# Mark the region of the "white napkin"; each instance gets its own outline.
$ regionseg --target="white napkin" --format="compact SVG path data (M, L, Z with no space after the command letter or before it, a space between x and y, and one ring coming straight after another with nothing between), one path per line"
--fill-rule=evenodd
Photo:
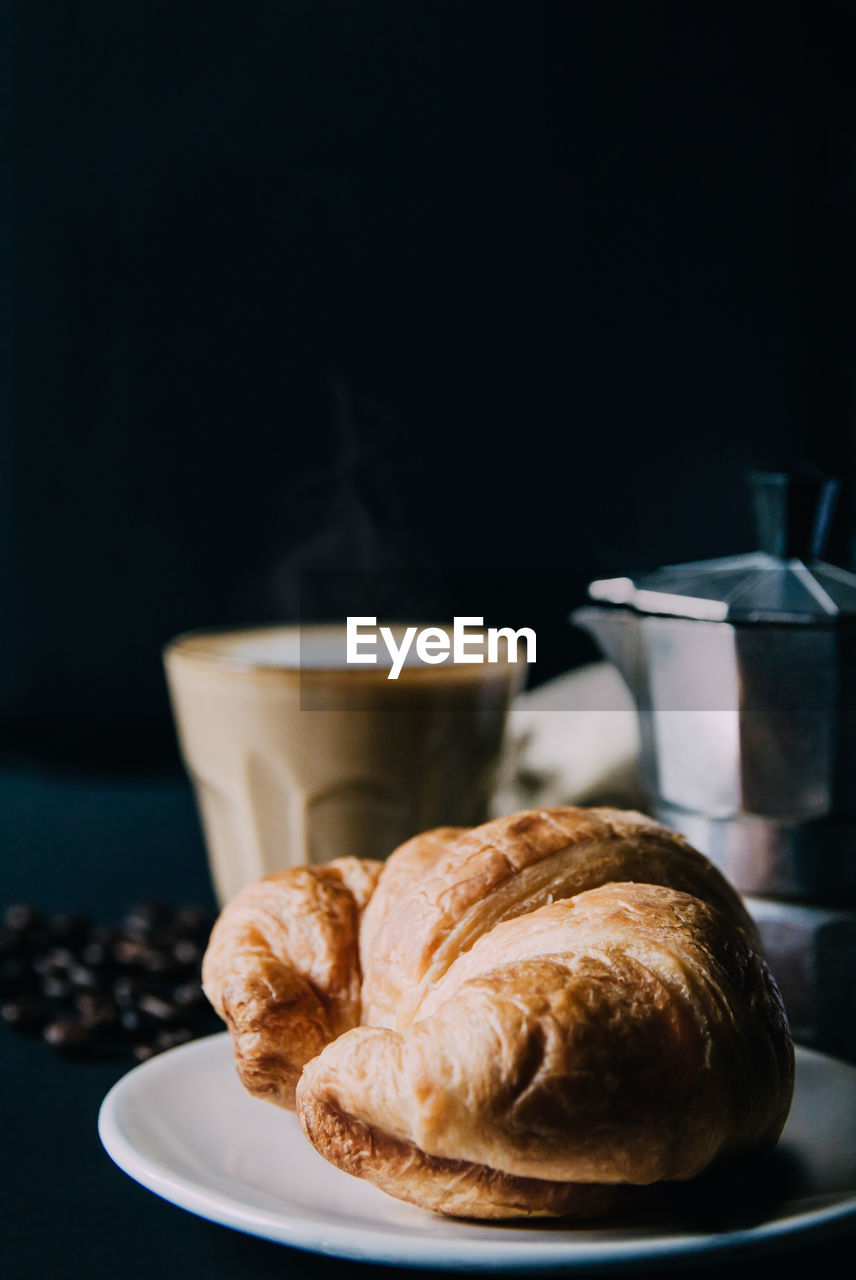
M492 803L493 817L525 809L570 804L591 805L606 804L624 808L642 808L645 802L639 775L639 739L635 705L621 677L609 663L601 662L578 668L517 697L510 711L504 754Z

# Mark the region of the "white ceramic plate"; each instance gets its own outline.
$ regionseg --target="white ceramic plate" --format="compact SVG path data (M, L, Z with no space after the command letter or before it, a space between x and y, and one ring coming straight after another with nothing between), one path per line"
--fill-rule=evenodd
M235 1074L228 1036L224 1033L174 1049L130 1071L106 1096L99 1115L99 1136L112 1159L130 1176L165 1199L209 1220L302 1249L359 1261L435 1268L515 1270L630 1266L718 1251L774 1249L806 1233L856 1222L856 1068L804 1048L797 1051L797 1090L785 1134L760 1178L755 1174L740 1186L729 1180L723 1201L707 1190L694 1202L692 1193L658 1218L581 1228L536 1223L518 1226L478 1224L442 1218L403 1203L329 1166L305 1141L294 1116L248 1096Z

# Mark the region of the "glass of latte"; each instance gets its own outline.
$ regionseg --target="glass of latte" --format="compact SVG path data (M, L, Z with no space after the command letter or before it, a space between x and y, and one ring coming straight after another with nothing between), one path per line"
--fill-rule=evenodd
M411 646L395 678L390 678L391 657L381 648L373 665L348 663L345 625L298 625L192 632L173 640L164 651L164 662L181 752L194 786L217 896L224 903L246 884L281 868L347 856L383 858L408 837L435 826L473 826L486 819L510 701L524 681L526 665L506 650L489 661L455 662L451 627L430 628L449 635L448 653L438 658L443 646ZM406 627L391 626L387 635L405 639Z

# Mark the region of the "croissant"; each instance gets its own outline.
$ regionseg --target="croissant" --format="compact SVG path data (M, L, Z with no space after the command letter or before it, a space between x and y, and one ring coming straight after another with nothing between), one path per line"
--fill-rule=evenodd
M467 831L447 827L416 836L382 863L352 859L280 872L244 890L222 911L202 964L205 992L230 1029L238 1072L249 1091L296 1111L304 1134L329 1162L419 1206L449 1215L479 1218L599 1217L644 1200L645 1189L661 1181L690 1179L713 1163L774 1145L790 1110L794 1073L793 1047L780 995L760 953L754 927L737 894L714 867L680 836L638 813L569 807L515 814Z

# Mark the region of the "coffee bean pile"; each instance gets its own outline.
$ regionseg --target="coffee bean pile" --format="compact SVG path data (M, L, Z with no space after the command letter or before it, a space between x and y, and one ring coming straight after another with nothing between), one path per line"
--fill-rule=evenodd
M215 916L197 905L174 909L157 902L144 902L133 907L117 926L100 926L79 912L45 915L29 903L12 904L0 917L0 1017L10 1028L41 1037L51 1048L67 1056L145 1060L174 1046L223 1028L200 988L201 962Z

